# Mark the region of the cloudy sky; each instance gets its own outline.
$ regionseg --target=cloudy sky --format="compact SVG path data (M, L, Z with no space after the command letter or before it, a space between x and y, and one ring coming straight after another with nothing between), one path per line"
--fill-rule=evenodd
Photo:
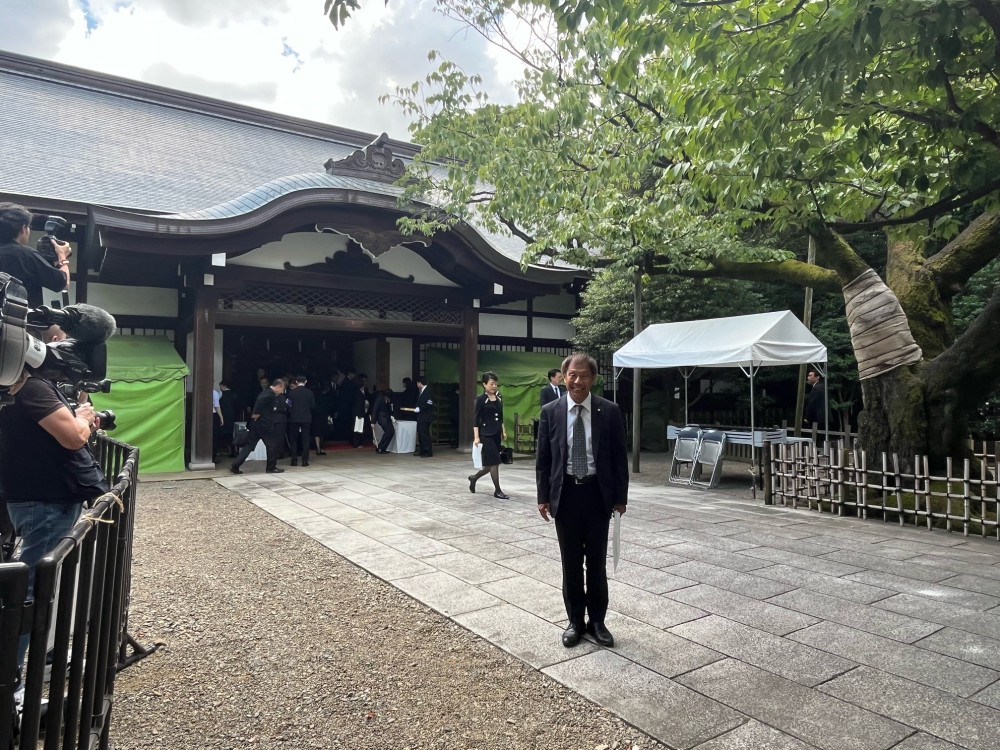
M323 0L0 0L4 23L0 25L0 49L336 125L408 139L407 121L394 105L378 103L378 96L422 78L433 66L427 59L428 50L438 50L468 72L483 75L485 88L496 102L508 101L517 67L482 39L434 10L434 0L392 0L386 8L380 0L367 0L362 11L349 20L346 27L336 31L323 14Z

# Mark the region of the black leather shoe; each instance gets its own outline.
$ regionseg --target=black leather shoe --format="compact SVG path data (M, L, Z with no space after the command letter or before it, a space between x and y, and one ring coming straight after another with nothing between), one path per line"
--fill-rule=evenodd
M506 500L510 497L504 493L500 490L496 490L494 493L494 497L498 499Z
M276 468L270 468L266 469L266 473L284 473L284 470L280 468L274 467Z
M562 644L567 648L575 647L581 640L584 630L583 625L573 624L571 623L562 636Z
M291 466L294 467L298 465L298 463L296 459L292 459L290 463Z
M469 489L471 493L475 493L475 489L477 478L473 475L468 476L469 484Z
M317 455L325 455L327 454L326 451L321 450L317 450Z
M305 461L303 461L301 465L303 466L301 467L309 467L309 462Z
M240 468L234 465L230 465L229 470L231 473L236 474L240 474L244 473L240 470Z
M587 632L593 636L599 645L609 648L614 647L614 639L612 635L603 623L590 622L587 626Z

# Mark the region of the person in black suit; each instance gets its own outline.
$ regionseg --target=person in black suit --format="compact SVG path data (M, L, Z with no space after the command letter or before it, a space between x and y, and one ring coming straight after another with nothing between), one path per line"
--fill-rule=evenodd
M235 474L242 474L240 467L254 449L259 441L263 441L267 450L266 469L267 473L283 473L284 469L277 468L279 435L284 440L284 422L279 433L275 426L276 401L284 398L284 381L279 378L259 394L252 409L251 422L249 426L250 440L242 449L229 470Z
M432 395L425 376L417 376L416 381L418 393L414 411L416 415L418 445L418 449L415 455L422 457L432 457L433 453L430 432L430 425L434 420Z
M808 367L806 377L807 382L810 387L805 397L804 412L804 422L807 429L811 429L813 424L817 424L819 430L826 430L826 387L821 374L815 367Z
M289 392L288 397L290 404L288 428L288 438L291 455L291 466L296 466L300 456L304 467L309 467L310 441L310 430L313 418L313 412L316 403L314 393L307 386L307 376L297 376L295 387Z
M505 500L510 498L500 488L499 473L501 437L505 441L507 437L504 426L502 398L498 392L498 378L495 372L487 371L481 376L484 392L476 398L474 409L474 444L482 446L482 469L468 477L470 492L474 493L477 480L489 472L495 488L494 497Z
M382 429L382 437L376 447L376 454L384 454L388 452L388 447L395 435L395 428L393 422L393 405L392 400L393 392L387 389L381 392L372 408L372 421Z
M554 368L548 372L549 384L541 388L540 395L540 405L543 407L549 403L558 399L566 392L561 386L563 376L560 370Z
M563 594L570 625L561 636L564 647L576 646L586 630L600 645L611 647L615 642L604 622L608 606L606 563L609 525L613 509L624 515L626 510L629 476L624 425L618 405L590 393L597 373L597 361L585 354L573 353L561 365L569 394L545 406L541 411L536 458L536 481L539 513L544 520L555 519L563 570ZM584 561L586 565L586 586L584 578ZM590 621L584 625L585 612Z

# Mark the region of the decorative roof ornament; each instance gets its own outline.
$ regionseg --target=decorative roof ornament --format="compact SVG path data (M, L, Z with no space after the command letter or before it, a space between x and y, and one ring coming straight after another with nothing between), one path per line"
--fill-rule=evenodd
M353 175L393 183L400 179L405 172L405 166L401 159L395 157L387 144L389 140L387 133L383 133L363 149L358 149L349 156L339 160L329 159L324 165L326 172L332 175Z

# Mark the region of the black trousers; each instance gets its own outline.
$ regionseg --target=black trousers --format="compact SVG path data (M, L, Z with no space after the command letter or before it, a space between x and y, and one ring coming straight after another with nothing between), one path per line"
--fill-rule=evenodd
M278 457L278 451L279 445L277 435L273 433L265 437L259 437L251 435L247 445L242 448L232 466L238 468L244 463L247 458L254 450L259 440L263 441L267 452L266 465L266 470L270 470L276 468Z
M595 481L581 485L574 484L572 477L566 476L555 522L561 555L563 576L563 597L570 622L582 626L585 612L592 622L603 622L608 608L608 590L606 564L610 516L603 501L600 485Z
M417 423L417 451L419 455L433 455L429 422L418 422Z
M311 423L307 422L289 422L287 435L290 448L290 453L292 458L302 457L305 462L309 461L311 429Z
M386 419L378 421L379 427L383 430L383 435L377 446L377 450L382 453L386 452L390 443L393 439L395 434L395 429L391 419Z

